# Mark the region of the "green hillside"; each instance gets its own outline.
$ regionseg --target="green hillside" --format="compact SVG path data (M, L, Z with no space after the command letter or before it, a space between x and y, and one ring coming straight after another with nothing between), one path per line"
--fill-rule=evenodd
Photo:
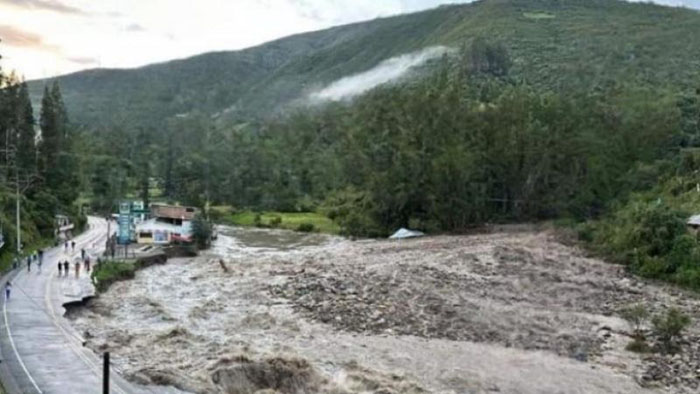
M256 47L239 51L212 53L131 70L92 70L59 77L68 109L75 121L91 125L118 124L156 124L171 116L196 110L210 114L225 112L228 119L243 120L270 113L309 91L344 76L369 69L387 58L437 44L460 47L479 35L500 41L508 48L513 64L511 75L532 84L559 89L573 86L602 86L612 81L626 80L639 84L670 85L681 90L693 86L700 72L700 13L691 10L612 0L485 0L465 5L444 6L428 11L359 23L285 38ZM31 96L37 100L46 81L30 81Z
M700 15L692 10L612 0L486 0L294 36L243 51L214 53L133 70L93 70L59 78L70 119L88 125L75 135L81 187L95 211L108 211L123 196L164 200L202 207L225 206L229 220L270 212L323 214L333 221L341 233L353 236L385 236L403 226L431 233L457 233L488 223L559 221L574 224L592 249L630 267L634 272L700 289L700 242L686 233L685 220L700 211ZM455 48L451 55L429 63L411 83L389 84L347 102L316 106L285 106L338 79L370 69L389 58L437 45ZM315 228L309 220L319 215L300 215L299 228ZM44 82L31 83L35 95Z

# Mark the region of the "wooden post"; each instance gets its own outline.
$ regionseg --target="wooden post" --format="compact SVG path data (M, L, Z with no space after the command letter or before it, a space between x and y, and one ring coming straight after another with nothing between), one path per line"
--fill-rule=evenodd
M105 352L103 356L104 357L103 366L103 394L109 394L109 374L110 354L109 352Z

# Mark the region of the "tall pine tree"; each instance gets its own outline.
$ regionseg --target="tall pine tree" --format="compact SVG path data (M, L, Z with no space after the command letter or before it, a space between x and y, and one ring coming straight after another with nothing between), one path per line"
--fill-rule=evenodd
M26 82L23 82L20 86L17 99L17 129L18 133L17 142L17 163L21 171L28 176L36 174L36 163L37 159L36 148L35 120L33 114L33 110Z
M40 159L40 171L48 185L50 182L51 169L56 167L58 154L60 150L60 142L57 127L57 122L52 94L47 86L45 86L41 106L40 120L41 142L39 147Z
M41 175L43 176L45 185L66 208L77 198L78 192L77 185L78 181L77 170L77 163L71 152L68 130L68 118L58 83L54 82L52 88L45 87L42 105L40 123L41 127L40 162Z

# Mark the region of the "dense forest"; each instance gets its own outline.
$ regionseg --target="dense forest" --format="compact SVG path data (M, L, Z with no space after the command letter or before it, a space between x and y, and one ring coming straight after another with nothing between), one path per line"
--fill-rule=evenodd
M77 187L78 161L74 146L74 138L58 84L45 87L38 123L35 117L26 82L20 80L14 73L7 75L0 70L0 203L2 207L0 222L5 243L0 253L0 263L4 269L17 252L16 221L16 202L20 198L21 216L21 253L30 253L54 240L55 214L67 214L80 229L86 222L76 203L79 191ZM41 130L41 134L37 136L37 130Z

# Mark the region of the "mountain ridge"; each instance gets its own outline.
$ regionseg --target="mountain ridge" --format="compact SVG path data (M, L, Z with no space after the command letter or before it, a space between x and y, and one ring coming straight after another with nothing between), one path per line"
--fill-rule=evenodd
M370 69L386 59L433 45L462 46L478 35L503 42L513 57L514 75L518 78L557 89L572 83L595 84L630 78L646 80L651 84L667 84L686 89L698 79L700 66L700 42L692 37L700 37L700 13L683 8L609 0L483 0L466 4L448 5L420 12L377 19L294 35L242 50L213 52L132 69L93 69L54 78L60 82L69 111L76 122L90 126L116 125L154 126L175 114L197 111L212 115L227 110L232 122L265 117L308 92L345 76ZM38 100L46 80L29 81L33 99Z

